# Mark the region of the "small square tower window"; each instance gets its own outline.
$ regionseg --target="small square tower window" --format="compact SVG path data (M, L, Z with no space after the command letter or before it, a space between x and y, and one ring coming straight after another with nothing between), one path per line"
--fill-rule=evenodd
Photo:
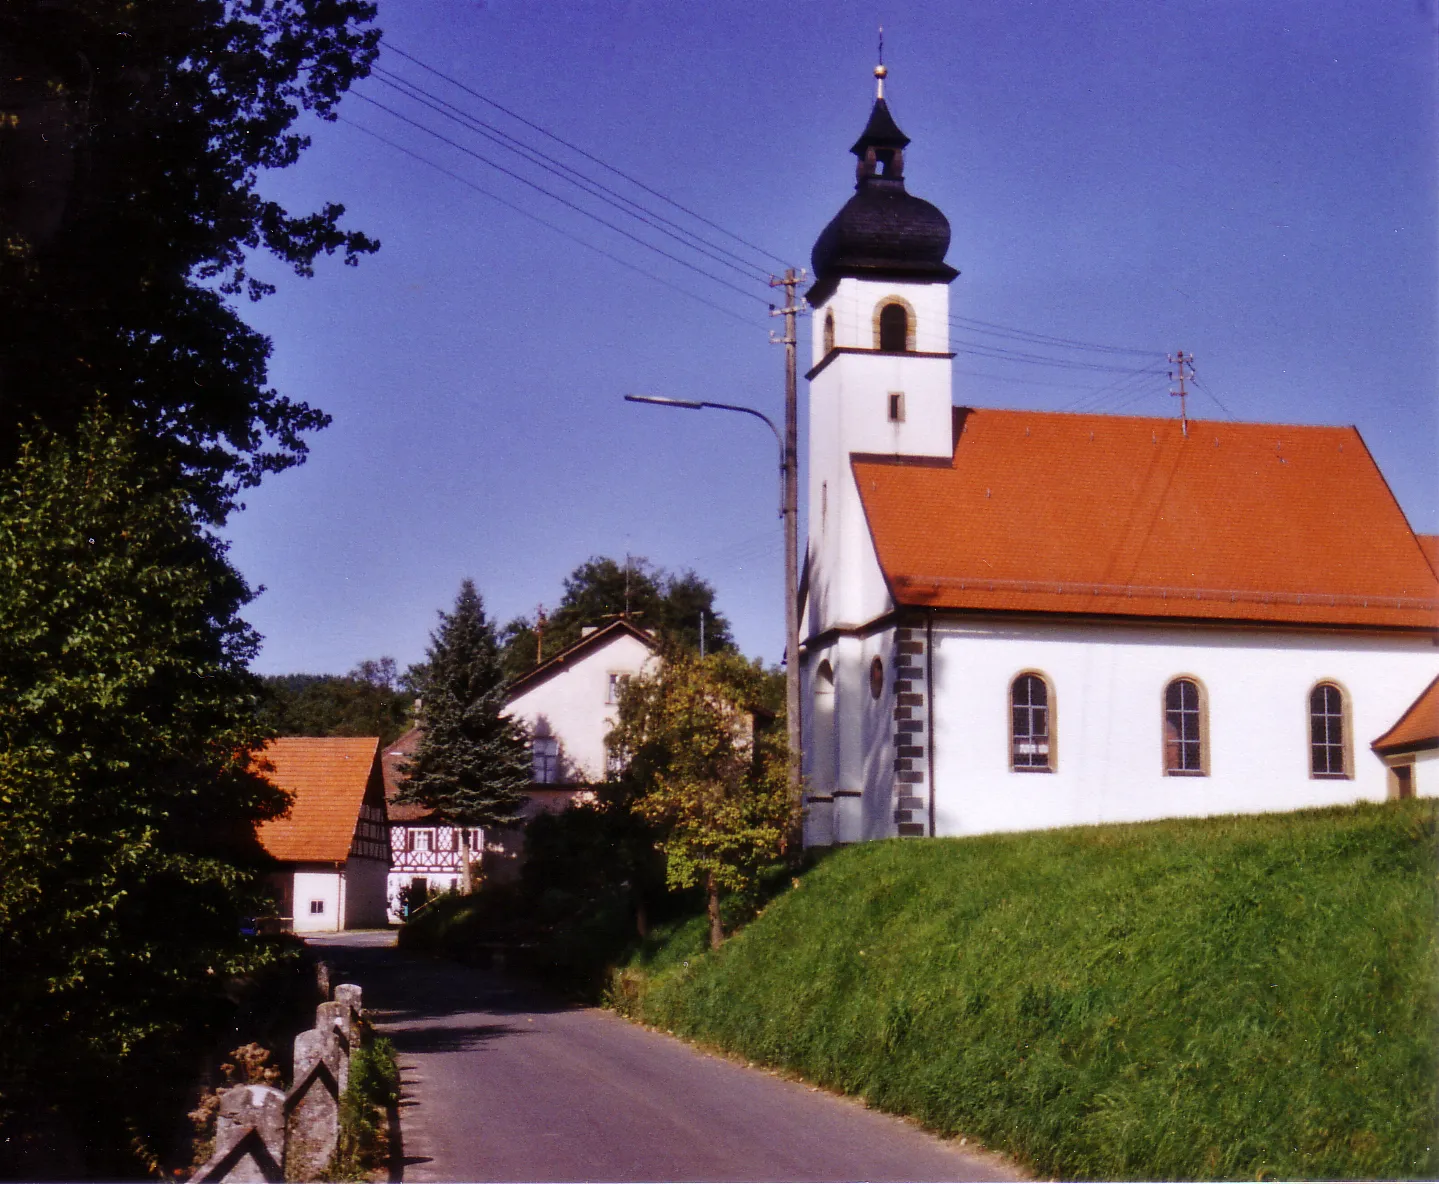
M312 915L325 914L325 901L321 899L310 901L309 911Z
M904 394L900 392L889 392L888 397L888 421L893 422L904 422L905 418L904 401Z

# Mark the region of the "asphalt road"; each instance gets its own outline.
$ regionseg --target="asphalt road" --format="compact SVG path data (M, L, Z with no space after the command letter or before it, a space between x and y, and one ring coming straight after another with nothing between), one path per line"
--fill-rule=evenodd
M347 981L359 981L382 1029L396 1045L404 1089L400 1110L405 1181L619 1181L1011 1180L1023 1177L997 1158L977 1155L856 1103L700 1052L679 1040L643 1029L603 1010L571 1007L494 973L400 955L389 934L359 933L319 939Z

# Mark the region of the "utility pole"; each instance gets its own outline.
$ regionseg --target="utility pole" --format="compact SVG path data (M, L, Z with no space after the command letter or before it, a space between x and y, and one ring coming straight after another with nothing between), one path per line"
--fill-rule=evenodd
M801 810L802 806L798 609L797 598L798 572L797 534L797 345L796 316L803 309L797 303L796 287L802 277L789 267L782 278L770 277L770 287L785 289L784 308L771 308L770 316L784 316L784 334L780 338L771 333L771 341L785 345L785 427L783 445L783 506L785 545L786 700L788 743L788 786L793 820L790 838L792 849L797 850L802 840Z
M1178 391L1171 390L1170 396L1180 398L1182 431L1187 437L1187 398L1186 379L1193 377L1194 371L1193 366L1194 356L1180 349L1175 355L1169 356L1168 361L1176 368L1169 373L1170 381L1178 383Z

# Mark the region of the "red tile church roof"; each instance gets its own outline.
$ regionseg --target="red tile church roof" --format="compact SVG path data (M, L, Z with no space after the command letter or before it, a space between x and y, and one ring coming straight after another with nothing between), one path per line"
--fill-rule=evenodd
M1439 747L1439 678L1435 678L1406 711L1395 725L1372 743L1372 749L1384 755Z
M1433 629L1439 626L1439 580L1356 429L1189 420L1187 436L1177 419L957 409L954 452L950 461L855 455L851 462L881 567L897 604L946 608Z
M1432 569L1439 575L1439 535L1427 534L1416 534L1417 539Z

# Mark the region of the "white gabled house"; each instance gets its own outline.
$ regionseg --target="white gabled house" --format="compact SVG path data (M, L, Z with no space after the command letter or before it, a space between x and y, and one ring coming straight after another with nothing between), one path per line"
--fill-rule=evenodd
M1434 766L1439 593L1431 537L1415 535L1356 429L952 407L947 219L904 188L904 137L880 96L857 144L857 192L819 236L813 251L813 335L809 393L809 516L801 641L807 844L897 836L955 835L1182 816L1271 811L1439 792Z
M656 660L657 646L650 634L622 618L588 631L580 639L516 681L510 689L506 710L525 727L531 739L533 783L531 794L534 811L561 808L590 785L605 780L613 768L605 739L615 720L621 681L649 669Z
M653 637L624 619L585 632L581 639L520 678L510 687L506 711L525 728L531 747L532 780L521 815L522 823L542 812L561 810L607 776L611 766L604 739L613 725L621 680L647 670L658 651ZM383 755L384 783L389 806L392 865L388 879L390 919L401 920L400 891L405 888L425 893L454 889L460 881L459 845L455 828L435 822L424 807L394 801L404 780L402 766L413 756L423 732L416 727L387 747ZM514 873L523 850L522 834L515 828L471 828L469 842L487 876L503 878Z

